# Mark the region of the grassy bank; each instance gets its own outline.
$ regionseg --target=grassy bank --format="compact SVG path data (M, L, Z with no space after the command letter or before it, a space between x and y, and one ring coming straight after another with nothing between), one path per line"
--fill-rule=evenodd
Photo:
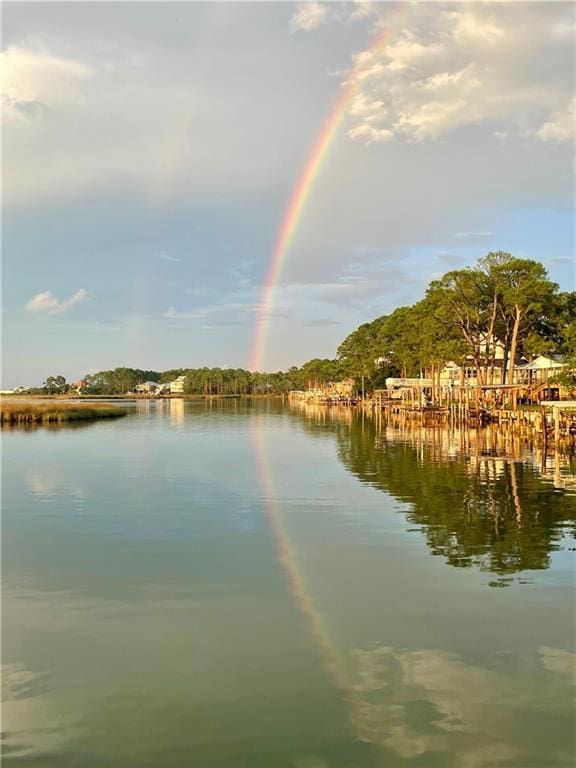
M93 420L105 418L116 418L124 416L129 412L125 409L110 405L89 403L67 403L62 401L42 402L2 401L0 405L0 425L35 425Z

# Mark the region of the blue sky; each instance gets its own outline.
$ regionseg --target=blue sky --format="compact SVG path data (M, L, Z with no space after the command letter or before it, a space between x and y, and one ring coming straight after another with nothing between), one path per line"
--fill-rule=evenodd
M3 386L40 383L47 375L63 374L69 379L118 364L156 369L184 366L248 366L265 272L283 213L311 145L348 74L359 61L365 77L324 165L306 207L278 287L265 360L267 369L285 368L315 356L333 356L340 341L360 323L421 297L428 280L498 248L541 260L564 290L574 290L573 125L574 93L574 6L567 3L452 4L316 3L106 3L54 4L6 3L3 22L4 107L3 328ZM385 26L391 29L390 43L375 57L367 54L371 39Z

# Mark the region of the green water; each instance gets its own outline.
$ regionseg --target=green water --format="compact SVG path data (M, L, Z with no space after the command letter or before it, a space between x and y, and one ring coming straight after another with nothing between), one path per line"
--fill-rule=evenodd
M276 402L139 403L126 419L79 428L3 433L3 765L98 768L366 768L374 766L550 768L575 764L574 681L574 532L576 513L574 463L565 458L545 457L505 435L412 429L344 412L291 408Z

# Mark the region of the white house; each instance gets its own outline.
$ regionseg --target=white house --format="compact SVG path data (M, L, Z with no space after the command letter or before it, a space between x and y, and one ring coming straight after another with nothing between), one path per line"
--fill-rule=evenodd
M135 392L143 394L156 394L156 393L160 386L157 382L151 381L147 381L137 384L135 387Z
M170 394L180 395L184 394L184 390L186 375L181 375L174 380L169 383L169 388Z
M448 361L444 366L440 372L440 386L447 389L460 386L462 383L465 386L477 386L479 383L478 370L474 362L471 358L467 358L463 366L458 365L455 361ZM493 363L493 367L482 366L481 370L484 375L484 379L490 376L490 384L501 384L503 376L503 360L500 358L496 358Z
M545 383L560 371L564 366L564 364L552 358L541 355L530 362L523 365L516 366L515 371L515 383L531 385L538 383Z

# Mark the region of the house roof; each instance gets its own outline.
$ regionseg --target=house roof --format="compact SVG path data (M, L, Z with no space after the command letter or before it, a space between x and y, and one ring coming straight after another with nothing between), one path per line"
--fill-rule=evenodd
M548 357L541 355L522 367L523 370L531 370L554 369L558 369L563 367L563 363Z

